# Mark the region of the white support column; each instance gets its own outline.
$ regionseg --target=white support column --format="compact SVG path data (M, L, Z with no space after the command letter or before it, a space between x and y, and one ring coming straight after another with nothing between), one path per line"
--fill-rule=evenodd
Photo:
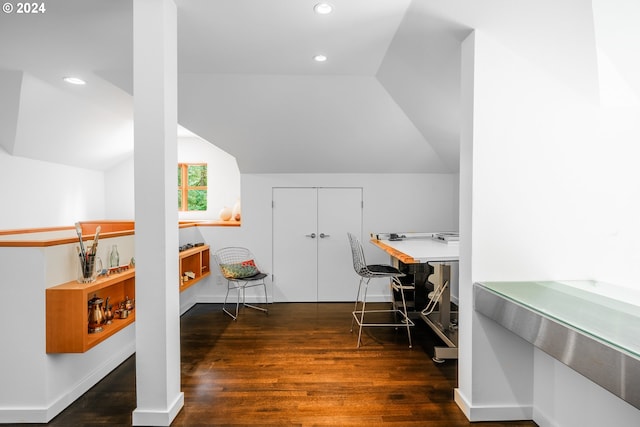
M137 407L133 413L133 425L169 426L184 404L184 396L180 389L180 359L178 261L178 217L176 201L177 177L177 13L173 0L134 0L134 95L135 147L134 151L135 203L136 310L136 361Z
M461 51L461 101L462 109L461 114L460 155L459 190L459 227L460 237L459 286L458 295L459 301L458 370L458 387L454 391L454 397L456 402L466 416L471 419L471 405L473 394L473 343L472 339L473 313L472 272L473 224L472 218L473 206L473 132L474 110L474 72L475 50L475 30L462 42Z

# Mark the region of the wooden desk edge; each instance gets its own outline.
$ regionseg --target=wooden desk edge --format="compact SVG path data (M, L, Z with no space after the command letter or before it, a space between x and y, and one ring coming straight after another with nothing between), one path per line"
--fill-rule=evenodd
M373 244L386 252L393 257L406 264L410 264L419 263L415 259L407 255L406 254L395 249L379 240L373 238L369 241Z

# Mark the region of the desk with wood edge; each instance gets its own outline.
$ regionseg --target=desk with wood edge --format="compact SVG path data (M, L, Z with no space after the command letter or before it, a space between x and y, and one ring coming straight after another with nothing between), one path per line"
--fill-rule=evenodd
M452 316L457 320L457 312L450 312L450 289L449 282L451 277L449 263L459 261L459 248L458 243L447 243L438 241L428 237L421 238L410 238L396 241L380 240L372 238L370 242L390 255L394 266L398 267L400 263L409 264L428 263L434 266L434 273L427 278L434 286L434 292L446 283L446 287L438 299L439 310L430 312L426 310L420 311L420 316L445 343L447 347L435 347L433 360L438 363L442 363L446 359L457 359L458 355L457 346L457 323L452 323Z
M426 238L409 238L395 241L371 239L371 243L388 253L392 257L406 264L436 262L442 263L449 262L454 262L459 260L459 248L458 243L444 243L428 237Z
M373 244L389 254L393 258L397 259L406 264L413 264L418 262L412 257L394 248L389 245L384 243L384 241L373 238L369 241Z

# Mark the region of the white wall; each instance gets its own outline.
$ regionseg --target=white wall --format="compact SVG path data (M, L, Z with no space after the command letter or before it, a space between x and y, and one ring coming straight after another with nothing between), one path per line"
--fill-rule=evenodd
M458 229L457 174L242 174L242 187L243 217L241 227L198 227L200 235L190 235L194 239L202 238L211 245L213 251L224 246L237 245L250 247L263 267L272 272L272 188L279 187L362 187L364 203L363 216L363 236L376 232L405 231L441 231ZM216 271L214 276L198 285L198 301L223 301L225 288L219 275ZM364 244L366 260L371 263L389 263L388 255L369 244ZM271 296L271 284L268 291Z
M7 152L13 152L18 122L22 80L23 73L20 71L0 69L0 91L3 95L0 99L0 147L4 148Z
M135 201L134 180L134 161L133 156L131 156L104 172L105 178L105 219L116 220L131 220L135 218L135 212L134 205ZM93 218L97 220L103 218Z
M183 163L207 163L208 177L207 211L179 212L179 219L184 220L205 220L218 219L220 210L224 207L233 208L234 204L240 199L240 174L237 163L234 157L212 144L199 138L178 138L178 162Z
M178 137L178 162L185 163L208 163L208 211L179 212L179 220L213 220L218 219L220 210L225 206L232 208L240 198L240 175L235 158L212 144L197 137ZM134 176L133 156L105 172L106 219L131 219L135 217L134 206L135 197L134 190Z
M0 212L0 229L13 229L58 226L69 226L77 221L97 219L105 217L105 203L104 176L102 172L83 169L9 155L0 148L0 180L4 183L2 190L3 208Z
M0 211L0 230L60 226L69 226L77 221L102 219L129 220L134 218L134 200L133 156L127 158L105 172L79 168L9 155L0 147L0 179L7 184L3 188L3 200L11 207ZM179 162L204 162L208 163L209 183L208 210L203 212L185 212L179 214L180 219L218 219L219 211L225 206L233 207L240 196L240 175L235 158L211 144L198 138L179 138Z
M46 316L45 293L46 288L76 279L76 243L45 247L0 247L0 268L4 280L0 288L0 299L13 302L0 309L0 334L3 344L0 353L0 377L4 383L13 386L0 388L0 423L36 422L41 423L47 422L84 393L134 352L135 325L130 326L82 354L46 354ZM99 254L105 261L108 250L113 243L118 245L122 259L128 259L133 253L133 235L101 240Z
M494 28L478 30L465 48L467 64L473 64L473 84L463 96L473 106L465 114L465 128L472 131L472 146L464 137L461 161L461 232L460 335L459 387L455 398L472 420L532 417L540 426L640 425L640 411L590 382L560 363L549 358L514 335L473 311L471 290L472 282L487 280L530 280L597 279L640 288L634 268L638 265L640 232L638 225L640 170L634 166L640 109L636 106L616 106L613 110L600 104L594 29L585 9L591 5L574 3L575 17L580 23L569 33L562 25L545 27L545 34L524 34L512 20L509 31L502 32ZM555 61L569 41L575 44L578 53L568 65ZM569 77L568 69L581 69L574 82ZM635 52L640 46L633 44L627 52ZM542 45L550 55L540 55Z

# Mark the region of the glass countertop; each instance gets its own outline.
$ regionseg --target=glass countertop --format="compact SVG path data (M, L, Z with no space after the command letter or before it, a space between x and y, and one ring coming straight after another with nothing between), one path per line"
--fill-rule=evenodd
M639 358L640 358L640 305L627 302L607 296L607 284L585 280L583 281L538 281L516 282L482 282L480 285L508 299L575 329ZM612 285L612 294L615 287ZM633 301L632 297L627 301Z

